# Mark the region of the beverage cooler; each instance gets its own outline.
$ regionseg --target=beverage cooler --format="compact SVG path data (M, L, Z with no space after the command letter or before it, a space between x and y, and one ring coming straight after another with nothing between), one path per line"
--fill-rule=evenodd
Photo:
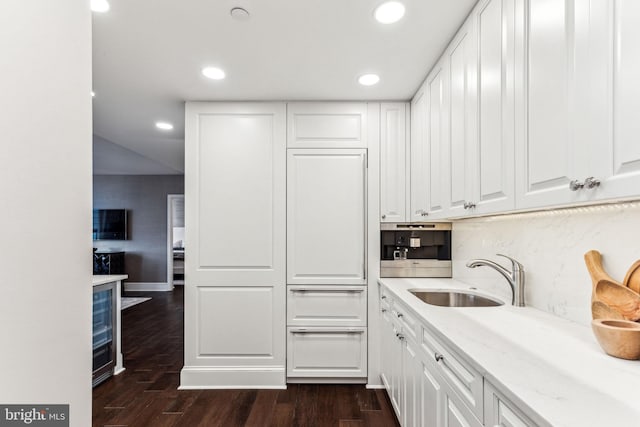
M93 287L93 370L92 383L94 387L112 376L115 364L115 349L116 295L115 282L105 284Z

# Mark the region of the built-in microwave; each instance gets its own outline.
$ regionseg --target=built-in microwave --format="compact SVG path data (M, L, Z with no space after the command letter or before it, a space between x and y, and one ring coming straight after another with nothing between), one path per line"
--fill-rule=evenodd
M381 223L380 277L452 277L451 251L451 223Z

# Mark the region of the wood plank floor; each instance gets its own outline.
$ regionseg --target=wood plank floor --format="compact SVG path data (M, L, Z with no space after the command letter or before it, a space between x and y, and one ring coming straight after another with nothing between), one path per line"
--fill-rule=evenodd
M179 287L172 293L134 293L127 296L151 296L152 300L122 311L122 344L126 371L95 388L93 394L93 426L176 427L294 426L315 427L391 427L399 425L383 390L367 390L363 385L289 385L286 390L177 390L180 369L183 365L183 290Z

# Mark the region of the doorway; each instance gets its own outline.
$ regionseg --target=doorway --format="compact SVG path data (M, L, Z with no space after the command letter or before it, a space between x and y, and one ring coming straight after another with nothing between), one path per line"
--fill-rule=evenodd
M169 194L167 197L167 281L171 290L177 285L184 285L184 267L185 245L184 237L185 233L184 216L184 194Z

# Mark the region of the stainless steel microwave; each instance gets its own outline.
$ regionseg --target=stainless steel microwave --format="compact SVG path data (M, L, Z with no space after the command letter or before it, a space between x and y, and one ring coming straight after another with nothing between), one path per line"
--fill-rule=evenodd
M380 277L452 277L451 251L451 234L452 230L451 223L381 223Z

